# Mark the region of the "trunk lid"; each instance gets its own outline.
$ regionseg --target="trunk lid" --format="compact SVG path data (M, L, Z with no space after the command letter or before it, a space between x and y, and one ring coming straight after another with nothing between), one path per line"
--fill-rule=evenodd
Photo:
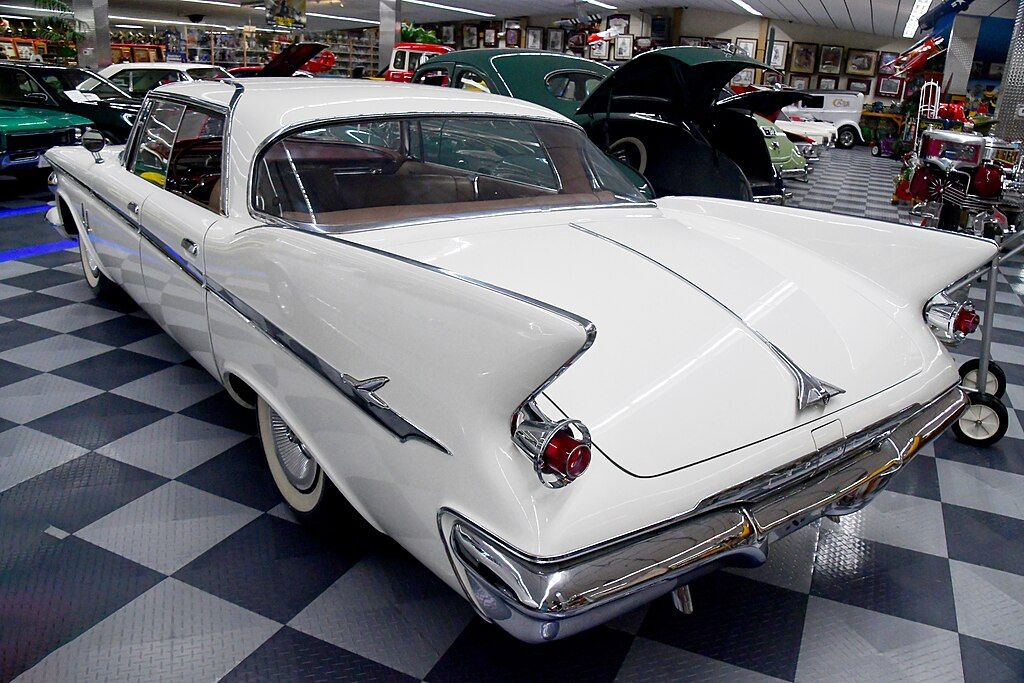
M907 379L922 370L923 355L909 336L894 323L885 297L871 298L871 283L797 246L755 234L737 235L696 228L651 211L591 211L588 219L573 215L580 230L565 220L552 223L553 216L527 227L471 233L463 229L447 237L397 244L388 237L387 250L521 293L574 312L596 323L598 333L594 345L544 392L562 411L588 425L598 448L619 467L635 476L656 476L716 457L830 414ZM780 359L750 327L775 344L807 373L846 390L829 403L797 411L795 378Z

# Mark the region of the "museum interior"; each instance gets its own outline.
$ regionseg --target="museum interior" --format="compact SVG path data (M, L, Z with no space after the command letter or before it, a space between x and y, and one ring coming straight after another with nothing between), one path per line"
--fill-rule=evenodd
M329 0L4 0L0 7L0 682L171 681L1024 681L1024 0Z

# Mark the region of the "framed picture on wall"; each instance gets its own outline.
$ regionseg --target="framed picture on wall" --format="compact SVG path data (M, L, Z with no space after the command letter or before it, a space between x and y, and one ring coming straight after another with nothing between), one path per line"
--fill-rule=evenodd
M851 48L848 50L846 64L846 73L851 75L860 76L873 76L876 74L878 59L878 52Z
M474 23L470 24L462 24L462 47L465 49L474 49L478 47L478 25Z
M563 52L564 48L564 33L563 29L557 28L548 28L546 31L546 49L557 52Z
M627 35L619 35L615 37L614 50L614 59L622 61L631 59L633 55L633 35L625 34Z
M542 27L528 27L526 31L526 49L543 50L544 30Z
M689 36L680 36L678 39L678 46L702 46L703 43L703 39L699 37Z
M771 47L771 52L766 61L771 67L782 70L786 68L786 61L789 45L788 41L775 41Z
M752 58L756 58L758 42L756 39L744 38L736 38L735 40L736 50L738 54L744 54Z
M843 47L839 46L826 45L822 45L820 51L818 63L818 71L823 74L840 74L842 67Z
M752 68L742 70L731 79L730 84L738 86L749 86L753 84L755 76L755 70Z
M505 47L520 47L521 29L515 28L505 28Z
M793 73L812 74L815 72L818 48L818 44L794 42L792 46L792 51L789 70Z
M818 90L838 90L839 78L832 76L819 76L818 81Z
M798 90L808 90L810 86L810 81L811 77L807 75L799 75L791 74L789 80L790 86Z
M609 42L605 40L600 40L590 44L590 58L596 60L607 60L609 53Z
M607 17L606 24L606 29L618 28L621 35L630 33L630 14L612 14Z
M847 89L851 91L861 93L865 95L870 95L872 80L867 78L851 78L853 77L847 79Z
M892 76L878 76L876 86L876 95L886 97L901 98L905 82L904 79Z
M733 44L728 39L724 39L711 37L705 37L702 42L703 46L711 47L720 49L724 49Z
M455 45L455 24L444 24L441 31L442 43L446 45Z
M484 47L497 47L497 30L492 25L484 29Z
M900 53L883 51L879 53L879 58L878 73L882 75L893 75L895 72L895 68L891 65L899 55Z

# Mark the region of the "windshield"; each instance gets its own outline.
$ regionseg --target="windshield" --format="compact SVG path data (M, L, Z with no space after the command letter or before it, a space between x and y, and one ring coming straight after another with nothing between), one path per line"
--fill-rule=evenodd
M187 70L188 75L195 80L218 80L231 78L231 75L221 67L205 67L203 68L192 68Z
M271 145L257 161L253 205L257 210L290 220L346 230L377 224L489 211L593 205L646 201L633 184L575 127L558 123L482 116L432 116L340 122L292 134Z
M84 93L92 94L84 99L105 99L128 98L129 95L101 76L86 70L73 68L63 69L37 69L32 72L49 88L53 91L58 92L75 101L81 101Z

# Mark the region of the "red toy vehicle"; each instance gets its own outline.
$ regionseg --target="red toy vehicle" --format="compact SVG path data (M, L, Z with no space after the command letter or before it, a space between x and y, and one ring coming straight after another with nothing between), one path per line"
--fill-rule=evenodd
M422 43L406 43L402 42L395 46L389 66L384 75L385 80L399 82L411 82L413 74L421 62L437 54L447 54L453 49L442 45Z

